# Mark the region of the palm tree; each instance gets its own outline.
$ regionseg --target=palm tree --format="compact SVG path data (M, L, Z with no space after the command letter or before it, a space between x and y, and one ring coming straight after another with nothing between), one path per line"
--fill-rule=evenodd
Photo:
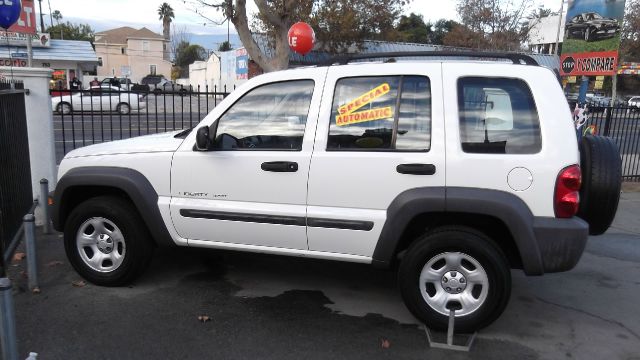
M60 21L63 17L60 11L59 10L55 10L52 14L53 19L55 19L57 23L57 25L60 25Z
M175 16L173 8L165 1L158 9L159 20L163 20L163 35L166 40L170 40L170 27L172 20Z

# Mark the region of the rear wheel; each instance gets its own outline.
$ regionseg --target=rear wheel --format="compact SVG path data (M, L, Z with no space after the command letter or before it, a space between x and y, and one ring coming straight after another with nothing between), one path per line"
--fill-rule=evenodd
M65 249L68 259L77 272L83 277L94 284L106 286L120 286L131 282L147 267L151 259L153 251L153 244L149 234L140 216L130 203L117 197L103 196L90 199L77 206L71 213L65 224L64 233Z
M590 28L586 28L584 34L584 40L588 42L591 40L591 30Z
M56 111L60 114L67 115L71 113L72 112L72 108L70 104L66 103L61 103L56 107Z
M603 233L609 228L615 217L620 196L622 177L621 159L618 148L614 141L608 137L598 136L584 136L580 143L581 168L582 172L582 184L580 192L580 202L578 216L589 223L589 234L594 235L599 235Z
M490 324L502 313L509 300L511 285L510 269L507 259L499 247L484 234L468 227L443 227L426 234L412 244L401 262L399 272L399 284L403 299L407 308L430 328L437 330L447 330L449 311L455 309L456 329L462 332L473 332Z

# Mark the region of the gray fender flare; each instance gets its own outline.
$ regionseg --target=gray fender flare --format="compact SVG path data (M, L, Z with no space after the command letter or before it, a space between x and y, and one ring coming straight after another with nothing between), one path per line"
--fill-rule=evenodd
M388 207L386 220L373 255L373 264L378 267L385 267L389 266L394 257L404 229L414 217L422 213L437 212L466 213L487 215L499 219L506 225L512 236L522 260L524 271L529 275L537 275L545 273L533 226L534 217L527 205L519 198L512 194L497 190L451 187L431 187L410 189L398 195Z
M148 179L138 171L132 169L115 167L80 167L69 170L58 182L54 194L54 204L51 210L51 217L55 230L63 231L65 219L71 211L66 204L65 198L75 186L94 186L114 188L124 192L129 197L141 216L157 245L166 246L175 245L161 216L158 206L158 195Z

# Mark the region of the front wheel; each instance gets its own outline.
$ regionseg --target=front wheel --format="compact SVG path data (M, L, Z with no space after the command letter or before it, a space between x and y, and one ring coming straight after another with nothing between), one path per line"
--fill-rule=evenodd
M118 286L127 284L134 280L149 264L153 251L153 245L148 232L140 216L130 203L118 197L103 196L90 199L77 206L70 214L65 224L64 233L65 251L70 262L77 272L83 277L94 284L106 286Z
M585 29L584 36L584 40L588 42L591 40L591 30L592 29L589 28Z
M511 280L509 263L500 248L484 234L468 227L442 227L424 235L413 243L400 263L399 282L401 293L406 306L415 316L430 328L443 331L447 329L450 310L455 310L455 328L461 332L473 332L489 325L503 312L509 300L511 288Z

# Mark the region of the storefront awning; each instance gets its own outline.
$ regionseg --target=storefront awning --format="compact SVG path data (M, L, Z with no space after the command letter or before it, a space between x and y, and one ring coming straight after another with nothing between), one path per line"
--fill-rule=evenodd
M40 48L36 47L33 48L33 60L49 62L52 61L71 61L81 63L98 63L98 58L90 42L86 41L62 40L50 39L51 44L50 47L44 47ZM12 53L26 53L26 47L8 46L4 46L0 45L0 58L10 58Z

